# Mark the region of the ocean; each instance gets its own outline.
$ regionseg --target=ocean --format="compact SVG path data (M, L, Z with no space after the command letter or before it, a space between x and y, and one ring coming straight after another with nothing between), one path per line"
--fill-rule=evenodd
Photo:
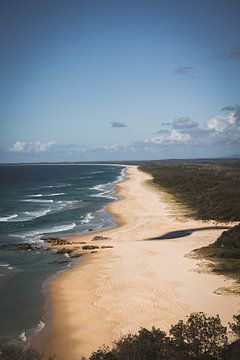
M0 308L0 343L26 343L35 335L44 328L44 315L45 307L44 284L51 276L67 269L71 264L70 260L62 255L44 249L44 241L40 238L45 235L69 236L80 235L90 231L97 231L115 226L112 216L104 210L108 203L118 199L115 194L115 183L123 181L126 168L112 165L70 165L50 164L48 165L0 165L0 172ZM30 243L39 246L39 251L30 251L19 249L19 244Z

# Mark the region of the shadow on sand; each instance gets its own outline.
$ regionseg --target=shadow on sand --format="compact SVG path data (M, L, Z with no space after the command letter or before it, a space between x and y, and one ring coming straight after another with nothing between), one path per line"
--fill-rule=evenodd
M161 240L174 239L188 236L197 231L216 230L221 229L225 230L231 228L227 226L208 226L210 227L197 228L180 230L176 231L169 232L164 234L163 235L147 239L147 241L152 240Z

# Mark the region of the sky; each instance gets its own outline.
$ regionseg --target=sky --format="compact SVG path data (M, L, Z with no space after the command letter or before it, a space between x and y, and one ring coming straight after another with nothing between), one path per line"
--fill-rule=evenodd
M240 0L20 0L0 0L0 122L0 162L141 160L154 159L223 157L240 154Z

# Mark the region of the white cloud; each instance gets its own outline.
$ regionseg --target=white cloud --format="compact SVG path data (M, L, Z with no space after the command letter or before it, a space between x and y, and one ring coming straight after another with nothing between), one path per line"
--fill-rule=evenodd
M169 136L169 140L173 143L175 143L186 144L191 138L191 136L187 133L182 133L174 129L173 129L170 134Z
M38 152L44 152L49 151L52 147L56 145L56 143L52 141L47 142L43 143L39 141L35 142L37 143L32 144L32 147L33 151Z
M191 136L187 133L183 133L174 129L172 129L172 130L168 132L157 137L149 137L138 143L139 144L143 144L156 146L174 144L186 144L191 138Z
M12 146L10 149L11 152L14 152L21 153L26 151L27 143L25 142L20 141L16 141Z
M11 152L22 153L39 153L46 152L50 150L55 146L57 145L57 143L53 141L44 142L38 141L34 143L30 142L18 141L16 141L12 146L10 149Z
M116 152L120 150L121 148L122 150L122 146L121 146L118 144L115 144L111 145L103 145L95 146L88 148L85 149L86 152L91 151L101 151L112 152Z
M227 125L227 122L225 117L220 115L218 115L208 121L207 126L208 128L217 132L222 132L226 129Z
M217 115L208 121L207 126L208 129L212 130L215 136L215 140L224 142L225 141L229 143L239 141L240 137L240 105L235 105L237 106L230 106L223 108L224 111L231 110L225 116L223 115Z
M125 146L117 144L106 144L94 146L82 146L79 144L58 143L54 141L42 142L44 141L28 142L19 140L14 143L9 151L18 159L51 160L82 160L125 159L135 158L168 157L182 156L189 157L195 154L199 156L224 155L225 150L227 154L238 153L240 148L240 105L233 106L227 106L222 109L224 113L218 114L201 125L196 122L189 117L180 117L169 123L169 127L134 143Z

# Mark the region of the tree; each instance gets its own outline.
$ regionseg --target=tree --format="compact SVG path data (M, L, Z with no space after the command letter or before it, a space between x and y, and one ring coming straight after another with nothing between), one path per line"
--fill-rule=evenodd
M240 313L238 314L233 316L234 321L233 323L229 323L231 329L237 337L238 338L240 338Z
M176 325L172 326L169 332L172 336L172 340L176 347L180 352L184 352L188 353L189 357L198 358L209 356L214 358L219 359L222 348L226 346L228 338L227 337L227 328L222 325L219 316L207 317L204 313L200 312L201 313L193 313L190 315L185 324L181 319Z
M9 345L0 345L0 360L41 360L45 359L46 360L54 360L54 357L50 357L48 358L44 357L37 351L31 348L25 349L19 346Z

